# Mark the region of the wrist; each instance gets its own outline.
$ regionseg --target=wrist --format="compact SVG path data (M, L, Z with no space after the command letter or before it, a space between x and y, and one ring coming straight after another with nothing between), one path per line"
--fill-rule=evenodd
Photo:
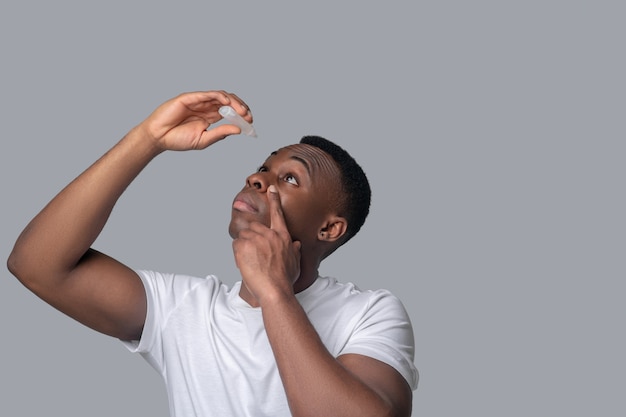
M153 158L165 151L156 139L143 124L140 124L131 129L124 139L130 143L136 151L150 158Z
M294 293L293 288L285 288L275 287L270 290L264 291L256 297L257 298L259 305L262 309L272 308L285 305L294 302L298 303Z

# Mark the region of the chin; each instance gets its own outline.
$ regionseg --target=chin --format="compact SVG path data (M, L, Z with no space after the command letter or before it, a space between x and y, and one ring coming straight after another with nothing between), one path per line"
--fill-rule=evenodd
M238 238L240 231L249 228L251 223L249 220L238 217L233 217L230 222L228 230L230 236L234 239Z
M246 213L233 210L229 226L229 232L230 236L234 239L238 237L240 231L246 229L250 227L251 223L257 222L263 224L268 227L270 224L268 215L263 214L255 213Z
M236 239L238 236L241 229L241 227L239 227L234 223L236 222L231 221L228 228L229 235L230 235L232 239Z

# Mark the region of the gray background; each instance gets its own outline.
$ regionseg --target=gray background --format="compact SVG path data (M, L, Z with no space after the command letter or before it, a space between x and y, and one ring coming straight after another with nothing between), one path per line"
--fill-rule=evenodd
M326 136L342 144L362 163L372 182L374 196L371 217L359 236L325 263L322 272L359 283L362 288L388 287L405 302L415 328L417 365L422 378L414 400L414 416L621 416L625 415L624 255L625 243L624 146L626 101L624 4L616 1L544 1L292 2L6 1L0 7L2 150L0 154L1 192L0 255L5 260L18 233L50 198L163 101L185 90L224 89L238 93L252 106L259 140L238 136L198 153L173 153L160 156L125 193L95 246L133 267L201 274L216 273L231 283L236 277L227 230L230 202L243 181L271 150L311 133ZM4 268L0 272L0 416L167 416L165 393L157 374L138 356L131 355L117 341L82 327L29 294Z

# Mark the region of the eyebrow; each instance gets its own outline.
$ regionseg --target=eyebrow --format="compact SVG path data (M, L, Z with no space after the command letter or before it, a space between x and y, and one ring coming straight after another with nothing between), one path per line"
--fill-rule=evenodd
M301 157L294 155L289 158L299 162L304 166L309 176L311 176L311 168L308 162L308 161ZM270 157L273 156L277 155L278 151L274 151L270 153Z
M293 156L289 158L300 162L305 168L309 176L311 176L311 171L309 163L304 159L300 157L296 156Z

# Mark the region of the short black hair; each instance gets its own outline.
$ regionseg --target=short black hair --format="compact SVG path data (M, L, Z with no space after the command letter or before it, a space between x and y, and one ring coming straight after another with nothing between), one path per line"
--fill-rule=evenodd
M348 152L338 145L329 140L319 136L304 136L300 141L301 144L311 145L320 149L332 157L339 167L341 172L341 189L345 198L342 207L346 212L344 216L348 222L346 237L343 243L347 242L350 239L361 229L369 212L371 201L371 189L366 175L362 168Z

